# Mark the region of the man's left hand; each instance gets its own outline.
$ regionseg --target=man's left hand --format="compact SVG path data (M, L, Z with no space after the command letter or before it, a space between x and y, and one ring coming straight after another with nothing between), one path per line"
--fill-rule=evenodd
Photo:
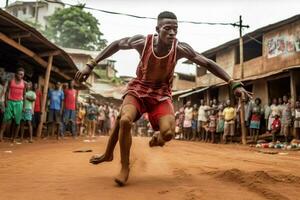
M240 86L241 87L236 87L238 88L234 89L234 95L238 97L241 97L242 99L243 100L252 99L253 93L248 91L246 91L244 87Z

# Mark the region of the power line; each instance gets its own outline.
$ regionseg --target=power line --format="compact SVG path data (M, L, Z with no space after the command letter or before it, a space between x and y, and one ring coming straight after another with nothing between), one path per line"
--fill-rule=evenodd
M151 17L141 16L125 13L110 11L96 8L90 7L89 7L84 4L75 5L67 3L64 3L64 4L72 7L76 7L85 8L85 9L97 11L109 14L118 15L124 16L131 17L139 19L146 19L157 20L157 18ZM240 25L237 23L230 23L212 22L201 22L184 20L180 20L177 22L181 23L185 23L196 24L201 25L199 24L212 25L219 25L228 26L226 25L235 26L233 27L238 26ZM55 3L59 3L59 2L51 0L45 0L46 2Z

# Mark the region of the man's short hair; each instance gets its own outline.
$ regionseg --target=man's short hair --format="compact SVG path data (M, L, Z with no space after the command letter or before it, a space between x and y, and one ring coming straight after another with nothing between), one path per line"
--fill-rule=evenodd
M19 71L25 72L24 68L20 67L21 68L17 68L16 72L21 72Z
M163 19L176 19L177 21L177 18L175 14L171 12L168 11L164 11L160 13L157 18L158 20Z

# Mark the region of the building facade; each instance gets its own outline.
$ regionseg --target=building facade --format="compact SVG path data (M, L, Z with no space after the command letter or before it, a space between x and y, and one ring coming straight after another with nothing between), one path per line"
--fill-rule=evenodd
M236 80L241 80L244 84L246 89L254 93L254 98L258 97L262 99L262 103L267 104L273 98L277 98L286 95L292 98L293 102L300 97L300 14L288 19L272 24L254 31L243 36L244 41L243 46L244 53L243 70L241 70L239 50L239 39L236 39L204 52L202 54L218 63L226 72ZM224 101L229 98L229 89L226 83L200 67L197 71L196 83L198 88L208 87L208 89L186 97L188 99L193 99L192 95L200 98L209 99L216 98L220 101Z
M12 15L18 18L23 21L27 21L33 23L37 22L37 23L41 25L41 28L45 30L47 28L48 22L47 20L49 16L53 15L56 10L64 8L64 4L59 0L54 0L51 2L41 0L39 1L31 1L29 2L17 1L11 4L6 7L6 11Z

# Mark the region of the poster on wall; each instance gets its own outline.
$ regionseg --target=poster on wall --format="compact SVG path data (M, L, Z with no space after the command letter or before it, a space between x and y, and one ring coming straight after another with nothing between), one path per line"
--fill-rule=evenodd
M267 44L268 52L268 58L270 58L285 54L290 53L297 51L297 41L293 35L283 35L279 36L276 36L268 40Z

